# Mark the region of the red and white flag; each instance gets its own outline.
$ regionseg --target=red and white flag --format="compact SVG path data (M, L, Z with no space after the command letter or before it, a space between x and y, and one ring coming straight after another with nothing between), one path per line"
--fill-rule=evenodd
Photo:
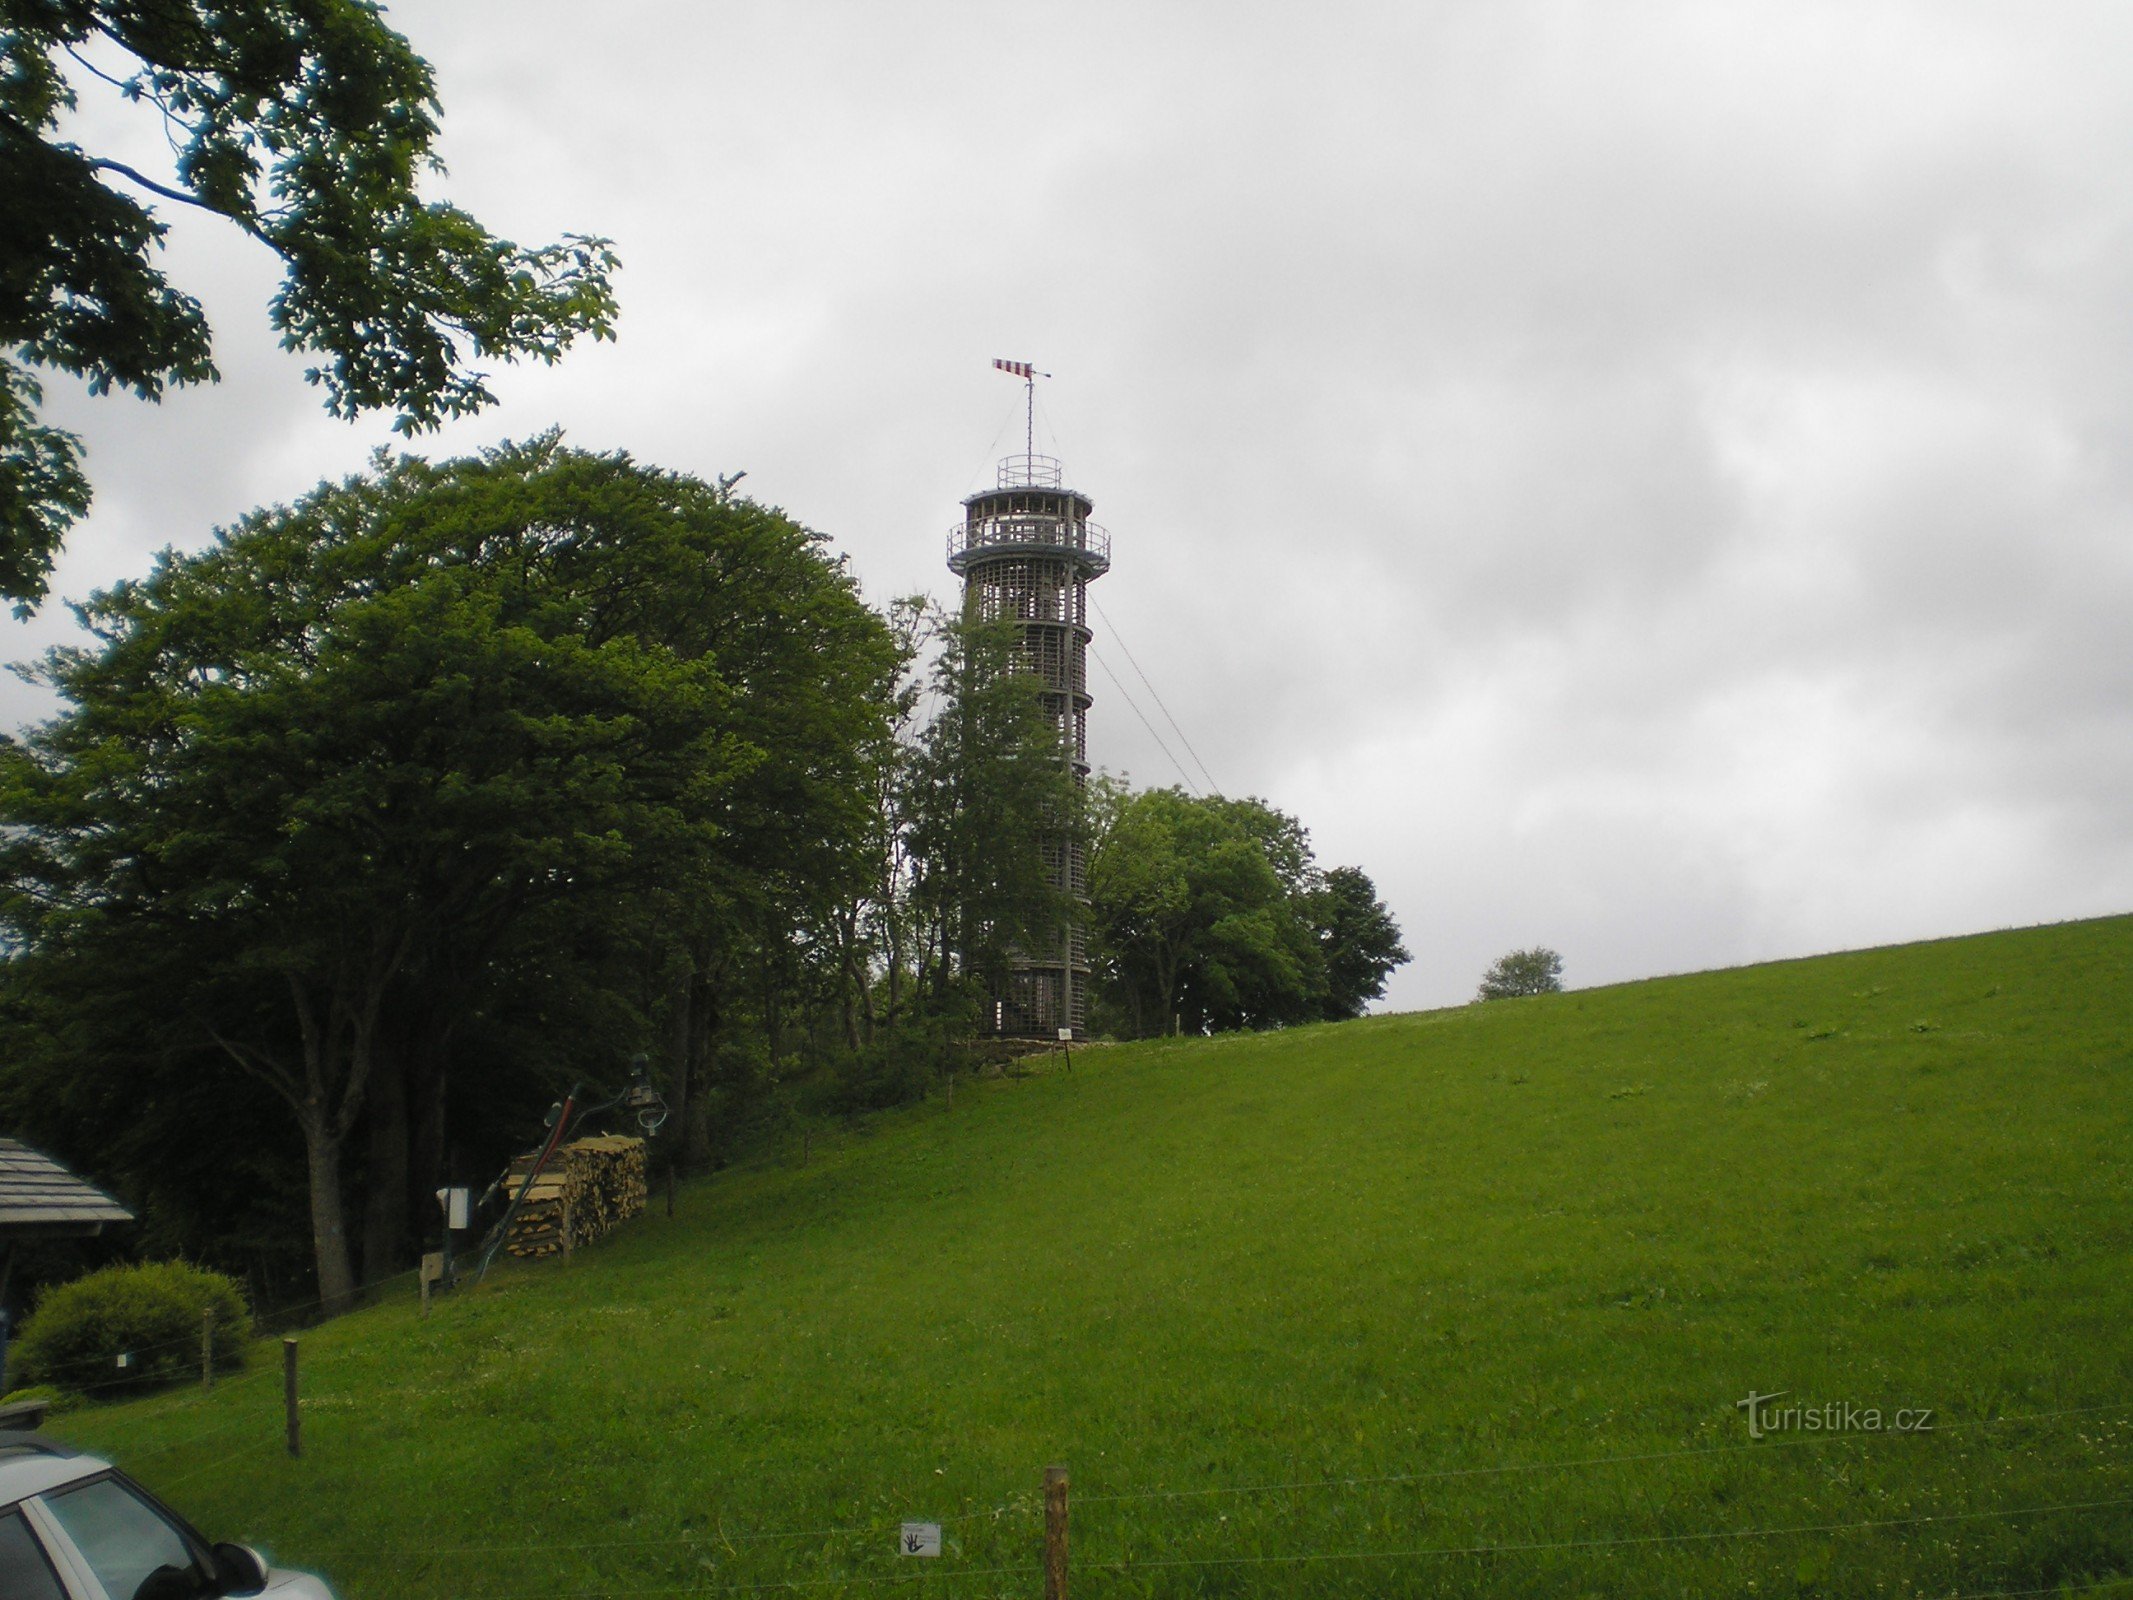
M995 368L1024 379L1029 379L1040 374L1035 372L1031 363L994 358L993 364Z

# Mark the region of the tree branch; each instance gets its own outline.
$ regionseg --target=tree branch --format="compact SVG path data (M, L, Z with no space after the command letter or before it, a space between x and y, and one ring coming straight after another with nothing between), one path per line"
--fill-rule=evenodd
M202 1020L201 1025L211 1040L225 1052L243 1071L273 1088L294 1106L300 1109L300 1097L295 1092L294 1082L285 1069L258 1051L225 1038L213 1024Z
M258 227L246 218L235 215L191 193L164 185L148 177L129 165L109 158L94 158L87 163L91 170L115 172L159 196L204 210L233 222L256 237L261 235Z

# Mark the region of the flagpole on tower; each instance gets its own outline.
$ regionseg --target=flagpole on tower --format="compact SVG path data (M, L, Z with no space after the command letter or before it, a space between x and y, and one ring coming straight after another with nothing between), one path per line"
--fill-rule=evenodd
M992 365L997 369L1022 378L1025 382L1026 398L1025 464L1034 457L1034 384L1037 377L1050 377L1051 374L1034 370L1033 363L995 358Z

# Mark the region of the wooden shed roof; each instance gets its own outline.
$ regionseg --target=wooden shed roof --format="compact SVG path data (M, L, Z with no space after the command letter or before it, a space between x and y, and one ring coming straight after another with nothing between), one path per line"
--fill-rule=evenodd
M108 1224L133 1221L132 1213L92 1185L73 1175L51 1158L15 1140L0 1137L0 1237L97 1234Z

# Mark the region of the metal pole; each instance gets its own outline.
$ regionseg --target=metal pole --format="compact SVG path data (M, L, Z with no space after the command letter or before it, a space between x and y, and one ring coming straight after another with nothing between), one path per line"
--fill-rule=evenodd
M204 1390L212 1387L213 1355L213 1311L211 1307L204 1307L202 1313L201 1346L201 1383Z
M555 1124L546 1143L504 1214L495 1225L484 1249L476 1277L477 1285L482 1281L510 1226L523 1206L526 1196L559 1145L571 1121L576 1095L582 1085L575 1084L560 1104Z

